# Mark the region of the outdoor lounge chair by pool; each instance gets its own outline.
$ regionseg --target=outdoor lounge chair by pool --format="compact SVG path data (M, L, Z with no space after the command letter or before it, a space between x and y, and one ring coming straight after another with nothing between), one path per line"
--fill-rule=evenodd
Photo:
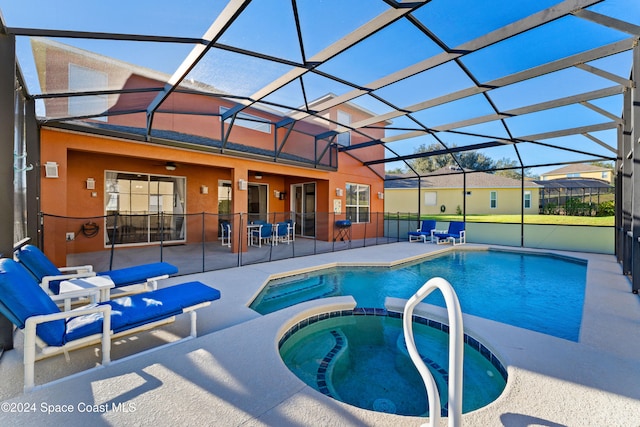
M207 306L213 301L220 298L220 291L199 282L189 282L141 294L137 294L83 307L69 311L61 311L23 266L12 259L0 259L0 312L24 333L24 390L28 391L34 388L35 361L82 347L102 343L102 366L110 363L111 339L149 329L172 322L177 315L189 312L191 316L191 326L190 335L184 339L195 338L197 334L195 310Z
M427 239L431 241L432 237L431 231L436 228L436 220L421 220L421 227L415 231L408 232L409 243L410 242L422 240L426 244Z
M455 221L451 221L449 224L448 230L432 230L432 241L439 245L442 241L446 243L450 241L453 245L456 245L456 239L458 242L457 244L462 244L466 243L465 222Z
M65 280L98 276L107 276L113 281L114 287L119 288L141 284L146 292L150 285L153 290L157 289L157 281L166 278L178 272L177 267L165 262L152 263L102 272L94 272L92 265L57 268L40 249L32 245L26 245L14 251L18 261L26 267L28 271L32 273L46 291L56 295L60 294L60 283Z

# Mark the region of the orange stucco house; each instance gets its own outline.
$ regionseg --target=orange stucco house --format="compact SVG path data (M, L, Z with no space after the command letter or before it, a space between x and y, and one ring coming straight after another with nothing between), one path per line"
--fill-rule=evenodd
M44 249L58 264L64 264L67 253L103 250L112 245L154 245L160 240L187 243L219 238L221 219L230 219L233 237L247 233L243 226L255 219L278 221L292 218L296 223L296 235L330 241L332 237L334 220L348 218L352 220L352 239L361 238L365 224L369 224L367 235L372 234L371 213L383 211L384 165L364 166L364 161L383 157L381 144L342 153L338 147L384 137L384 123L373 127L366 136L340 128L340 124L367 119L374 114L354 104L326 110L297 122L287 120L287 115L263 105L250 105L234 116L239 101L197 82L186 82L166 99L153 115L151 133L147 135L147 107L168 79L166 75L44 39L33 39L32 44L43 93L50 94L94 90L100 93L63 99L54 96L43 99L47 115L66 119L58 123L42 125L40 132L41 160L43 167L41 183L41 210L45 216ZM79 219L84 223L98 225L95 235L66 242L68 232L79 232L62 221L46 221L48 216ZM232 239L230 251L247 250ZM124 93L108 93L109 89L126 89ZM126 230L135 230L138 234L127 237ZM382 226L376 227L374 232L382 235ZM211 219L203 220L202 215L212 215Z

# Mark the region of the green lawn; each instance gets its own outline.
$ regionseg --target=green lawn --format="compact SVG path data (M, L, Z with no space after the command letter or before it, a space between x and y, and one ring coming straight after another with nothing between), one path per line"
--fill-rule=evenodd
M558 215L524 215L524 224L543 224L566 225L613 226L615 222L614 216L602 217L572 216ZM466 222L515 223L521 223L521 215L466 215ZM444 215L423 215L421 219L434 219L438 221L463 221L462 215ZM394 218L391 214L389 217ZM404 218L408 217L405 214Z

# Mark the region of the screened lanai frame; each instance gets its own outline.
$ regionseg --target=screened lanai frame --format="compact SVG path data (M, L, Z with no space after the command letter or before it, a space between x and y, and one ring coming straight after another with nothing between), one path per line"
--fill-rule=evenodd
M634 187L632 154L637 126L635 77L632 70L637 62L640 13L636 0L542 0L534 2L442 0L425 1L361 0L357 2L285 0L194 1L185 3L155 1L152 8L133 8L130 2L114 1L105 7L71 1L53 5L49 2L0 0L3 69L0 78L18 82L25 106L19 115L26 117L22 132L34 134L33 124L120 136L157 143L181 144L198 150L198 142L182 135L157 133L155 117L165 113L210 115L228 123L221 135L211 135L211 139L233 152L233 129L246 111L254 109L269 113L268 126L286 130L283 138L274 140L273 152L258 154L277 162L306 162L311 167L336 168L329 151L338 150L357 159L371 146L384 147L383 157L361 161L384 179L379 167L402 166L414 177L422 175L409 162L418 157L449 154L456 163L458 154L473 151L516 162L511 167L519 170L595 161L615 161L619 175L616 253L625 264L625 273L631 273L631 257L640 229L632 220ZM63 44L72 49L152 72L162 84L141 88L106 85L60 93L47 91L37 68L38 42ZM167 101L176 93L191 92L232 101L234 106L225 111L169 110ZM349 102L371 113L371 118L344 124L326 117L328 109ZM315 158L291 160L292 133L318 147ZM110 101L104 110L91 109L97 97L134 99L139 108L122 110ZM46 103L71 100L87 110L74 116L55 114ZM99 126L106 116L137 116L135 129ZM338 143L344 131L358 136L360 142L344 146ZM15 102L0 109L4 118L15 112ZM415 153L420 144L439 146L434 151ZM370 137L380 126L385 128L385 138ZM13 172L7 161L0 169ZM21 131L12 127L3 136ZM37 149L26 148L32 159Z

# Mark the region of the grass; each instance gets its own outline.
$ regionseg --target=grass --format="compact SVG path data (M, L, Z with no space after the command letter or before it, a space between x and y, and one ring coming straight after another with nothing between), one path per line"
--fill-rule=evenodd
M524 224L540 224L563 225L577 225L600 226L615 226L615 216L600 217L578 216L554 215L524 215ZM466 222L513 223L521 223L521 215L466 215ZM434 219L438 221L463 221L463 215L450 215L444 214L442 215L423 215L421 219Z

